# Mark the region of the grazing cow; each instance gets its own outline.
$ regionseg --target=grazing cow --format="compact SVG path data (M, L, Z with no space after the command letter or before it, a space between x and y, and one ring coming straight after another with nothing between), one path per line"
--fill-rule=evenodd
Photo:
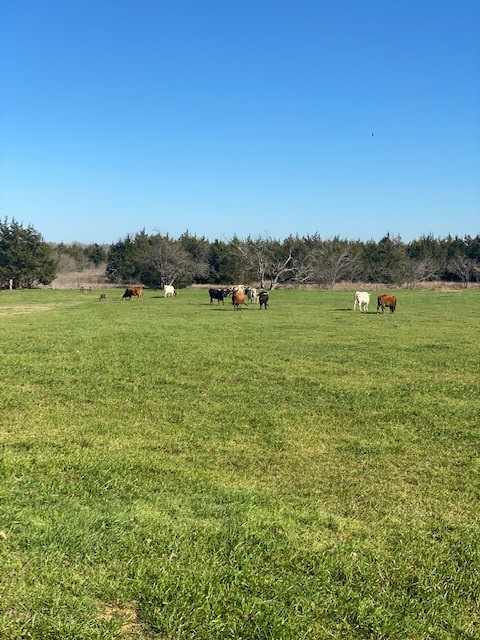
M269 296L268 292L264 291L261 291L258 295L258 299L260 306L260 310L262 309L262 305L263 305L265 310L267 310Z
M106 294L102 294L104 293L100 294L99 300L102 301L102 300L106 300Z
M223 305L224 303L224 298L228 296L231 292L232 291L228 288L210 288L209 290L210 300L210 304L212 304L213 300L216 299L217 301L217 306L221 300Z
M177 293L173 285L164 285L164 297L173 297L177 295Z
M245 291L247 298L250 303L255 303L257 300L257 289L253 287L248 287Z
M362 311L368 311L368 307L370 300L370 296L368 292L362 292L356 291L354 301L354 306L353 310L355 311L357 307Z
M140 286L132 286L126 288L125 292L122 297L122 300L128 299L131 300L131 298L137 296L138 300L139 299L143 297L143 288Z
M245 294L243 290L239 290L235 288L233 291L232 296L232 303L234 307L234 312L235 310L239 310L242 305L242 304L246 306L245 299Z
M385 308L389 308L391 313L394 313L396 308L397 302L397 298L393 295L386 294L382 294L378 296L377 307L377 312L381 308L384 314Z

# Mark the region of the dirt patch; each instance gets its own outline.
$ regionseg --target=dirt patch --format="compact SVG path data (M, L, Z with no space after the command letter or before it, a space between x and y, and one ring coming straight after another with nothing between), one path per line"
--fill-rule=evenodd
M123 607L106 603L102 603L99 615L100 619L108 621L116 619L121 623L121 631L124 638L129 639L148 639L152 637L143 624L139 621L137 612L138 606L138 602L134 601Z

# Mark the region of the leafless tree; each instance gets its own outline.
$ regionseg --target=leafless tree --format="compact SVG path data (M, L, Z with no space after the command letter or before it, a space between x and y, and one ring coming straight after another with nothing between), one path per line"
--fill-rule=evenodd
M337 239L332 239L324 242L321 247L314 250L309 257L305 265L309 276L316 283L329 288L333 287L336 283L342 280L354 280L359 267L359 258L356 252L346 243L341 242Z
M266 281L270 280L269 289L275 289L278 285L281 279L295 270L292 261L292 246L287 240L282 243L276 240L269 238L257 238L253 239L250 237L244 241L236 240L233 246L244 262L247 268L258 278L261 288L266 288Z
M478 260L470 258L461 255L457 255L450 259L447 266L448 270L459 278L465 288L468 287L469 282L480 272L480 264Z
M438 274L440 270L439 262L433 258L425 258L421 260L416 260L410 259L404 268L404 277L407 288L414 289L418 283L434 279Z
M172 285L180 280L192 278L196 276L203 275L208 271L208 265L194 260L188 252L179 245L178 241L172 239L168 236L157 234L151 238L149 243L143 248L139 259L139 263L146 274L145 281L149 281L157 286Z

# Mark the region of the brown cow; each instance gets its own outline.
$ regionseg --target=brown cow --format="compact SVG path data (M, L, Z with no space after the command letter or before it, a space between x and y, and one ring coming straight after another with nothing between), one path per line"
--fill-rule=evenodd
M393 295L386 294L382 294L378 297L377 304L377 312L381 308L384 314L385 308L389 308L391 313L394 313L396 308L397 302L397 298Z
M232 294L232 303L234 307L234 311L236 310L240 310L241 304L246 305L245 300L245 294L243 290L234 290Z
M143 297L143 288L140 286L132 286L126 288L125 292L122 297L122 300L127 299L127 297L130 301L132 297L137 296L138 298L139 299Z

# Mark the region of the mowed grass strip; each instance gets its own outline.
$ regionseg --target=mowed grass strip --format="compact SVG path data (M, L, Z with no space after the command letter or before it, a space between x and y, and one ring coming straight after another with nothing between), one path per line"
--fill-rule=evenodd
M120 289L99 302L99 292L17 291L0 293L0 326L4 339L0 369L0 480L0 638L308 639L315 638L477 638L479 633L479 425L480 403L479 292L471 290L444 293L401 291L396 314L377 314L373 294L369 313L353 312L353 292L273 291L267 312L250 305L235 313L230 302L210 305L206 291L181 291L175 299L165 299L162 292L145 290L144 300L122 301Z

